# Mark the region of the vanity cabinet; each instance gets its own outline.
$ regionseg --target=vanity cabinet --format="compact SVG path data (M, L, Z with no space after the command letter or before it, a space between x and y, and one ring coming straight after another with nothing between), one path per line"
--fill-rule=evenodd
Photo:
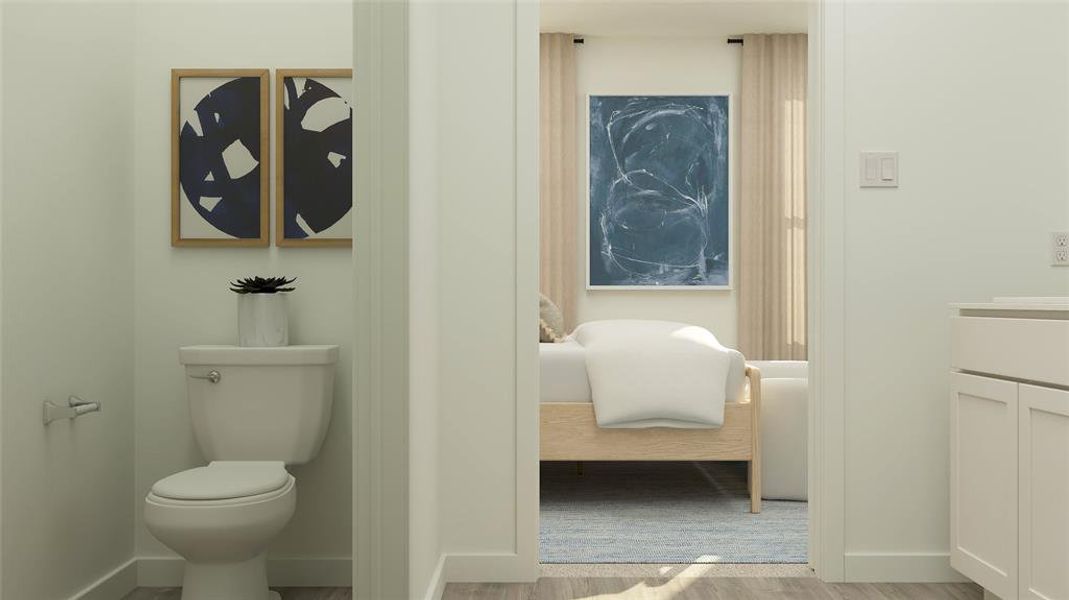
M1011 592L1016 588L1018 560L1017 541L1018 467L1017 463L1019 398L1017 383L955 372L952 376L950 456L951 468L951 564L955 569L1004 599L1015 597Z
M950 467L951 566L1003 600L1069 600L1069 304L997 303L989 305L957 305L958 315L952 318L952 363L950 405Z
M1069 391L1022 384L1019 388L1019 491L1018 510L1019 516L1020 598L1031 600L1069 599Z

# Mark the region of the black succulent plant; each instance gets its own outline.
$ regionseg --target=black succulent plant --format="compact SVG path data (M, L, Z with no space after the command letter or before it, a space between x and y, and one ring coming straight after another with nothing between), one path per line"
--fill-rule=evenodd
M230 283L230 290L239 294L270 294L293 291L295 287L286 287L296 281L296 278L276 277L266 277L255 276L246 278L239 279Z

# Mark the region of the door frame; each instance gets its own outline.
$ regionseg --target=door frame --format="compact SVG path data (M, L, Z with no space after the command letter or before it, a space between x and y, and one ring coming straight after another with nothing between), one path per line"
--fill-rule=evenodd
M845 169L844 64L844 0L814 0L810 5L809 32L808 146L808 233L807 240L809 355L808 439L809 489L809 563L821 580L832 582L845 581L845 316Z
M407 598L409 594L409 318L408 291L409 257L408 136L408 0L358 0L353 3L354 126L353 143L355 157L353 263L354 297L352 455L353 540L352 545L353 597L358 598Z
M821 580L832 582L845 581L845 462L844 237L845 156L844 151L844 0L812 0L809 5L809 85L807 103L808 156L808 246L807 250L809 345L808 454L809 540L810 566ZM538 556L538 537L519 534L531 531L530 523L538 523L538 503L528 504L524 495L538 489L538 465L537 440L533 448L519 435L517 441L517 545L520 556ZM526 430L532 421L537 423L537 401L517 388L517 433ZM517 158L532 154L537 162L538 135L529 135L530 125L517 118ZM526 273L537 281L537 268L531 269L524 243L535 245L534 256L538 257L538 234L517 240L517 274L520 279ZM528 99L518 87L516 115L527 115L537 129L537 84ZM532 50L518 38L516 58L518 76L538 68L538 49L534 47L534 65L530 65ZM531 222L537 223L537 200L518 188L518 214L534 213ZM517 332L517 359L530 354L524 337ZM519 292L517 296L517 321L529 304ZM534 4L518 0L519 7ZM534 210L523 205L526 198Z

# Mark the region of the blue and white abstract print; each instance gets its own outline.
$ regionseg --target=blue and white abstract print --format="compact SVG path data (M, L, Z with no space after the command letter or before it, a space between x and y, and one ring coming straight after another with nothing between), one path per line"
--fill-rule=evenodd
M728 151L729 127L729 96L720 95L698 96L600 96L589 97L589 286L594 287L727 287L730 282L729 174Z
M262 197L261 176L261 79L257 77L240 77L232 79L194 78L183 79L179 141L179 179L182 201L182 231L185 237L254 239L260 237Z
M283 77L283 94L284 188L281 192L283 200L283 235L287 240L318 239L351 239L351 221L353 170L352 137L351 78L319 78Z

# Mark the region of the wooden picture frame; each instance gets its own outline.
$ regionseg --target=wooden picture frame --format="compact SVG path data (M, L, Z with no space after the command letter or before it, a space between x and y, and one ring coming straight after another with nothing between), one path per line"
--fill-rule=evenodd
M287 218L286 213L287 201L286 176L287 172L286 161L286 80L294 78L323 79L345 79L352 80L353 69L275 69L275 117L276 121L275 154L275 244L280 247L352 247L352 233L347 237L287 237L286 232ZM349 206L348 215L339 218L351 219L352 211L352 189L351 184L348 190ZM350 153L345 159L352 165L352 150L350 145ZM351 91L348 101L351 110Z
M269 245L270 215L269 208L270 196L269 159L270 145L269 94L269 69L172 69L171 74L171 245L177 247L265 247ZM258 215L257 237L231 235L220 229L221 237L184 235L182 229L183 215L182 162L181 158L182 110L182 80L195 78L228 79L258 78L259 101L258 132L259 156L254 157L258 167L259 201L258 209L246 213ZM209 171L208 178L214 175Z

